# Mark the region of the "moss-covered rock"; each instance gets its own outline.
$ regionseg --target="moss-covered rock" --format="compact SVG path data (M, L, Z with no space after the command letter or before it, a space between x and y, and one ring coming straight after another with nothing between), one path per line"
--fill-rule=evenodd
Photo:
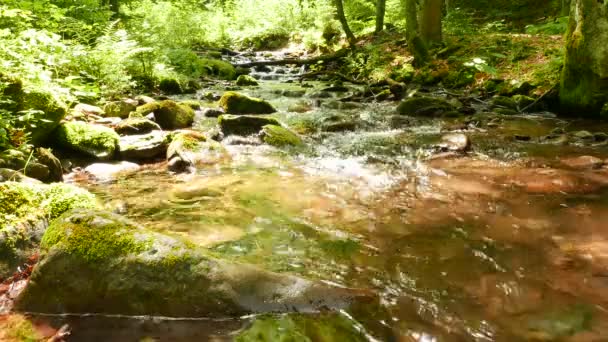
M224 136L233 135L241 135L245 136L259 133L265 125L275 125L280 126L280 123L274 118L266 116L240 115L234 115L227 114L219 116L218 121L219 126Z
M33 156L32 151L25 151L13 149L9 149L0 153L0 168L4 168L22 172L25 175L41 181L49 181L51 172L47 166L39 162L37 158Z
M276 147L293 146L301 146L303 143L302 139L296 134L290 130L281 126L275 125L265 125L260 133L262 141L268 144Z
M122 121L115 126L114 129L118 134L123 135L127 135L146 134L151 132L155 130L161 130L161 127L156 123L152 121L145 118L139 117L132 117Z
M424 116L431 117L440 116L446 113L454 111L456 108L447 101L439 98L429 97L412 97L401 102L397 108L397 112L402 115L419 116Z
M188 100L178 103L180 104L191 108L194 110L201 110L202 106L200 101L196 100Z
M169 171L178 172L194 171L197 166L213 165L225 160L229 160L230 158L228 153L222 145L215 141L208 139L200 133L193 131L186 131L175 134L173 139L167 150L167 158Z
M519 94L517 95L512 96L512 100L516 103L516 108L517 106L518 110L522 110L527 107L531 106L535 101L535 99L529 96Z
M160 315L178 317L216 317L239 316L252 313L295 311L316 311L322 309L345 309L355 302L376 300L369 292L335 287L292 276L273 273L251 266L223 261L207 255L205 251L183 240L151 231L115 214L89 210L74 210L54 221L43 236L40 251L40 260L34 269L28 285L16 301L16 310L56 313L70 312L139 315Z
M118 134L113 130L107 127L103 126L74 121L75 122L65 122L58 127L54 134L54 142L60 147L76 151L95 158L103 160L107 160L113 158L117 150L119 138Z
M41 164L47 167L49 171L49 175L46 180L50 182L59 182L63 181L63 168L59 159L54 155L50 149L40 148L36 148L35 154L37 161Z
M116 101L106 103L104 107L105 117L114 117L127 118L131 112L135 111L139 102L135 100L128 99L124 100Z
M37 147L47 141L51 132L56 128L67 113L67 107L63 101L56 95L45 90L33 89L26 89L20 99L22 101L19 106L19 111L26 111L30 110L43 112L43 116L35 115L35 122L23 122L24 126L30 134L31 143Z
M176 129L185 128L191 126L194 120L195 113L193 109L187 106L179 104L171 100L165 100L163 101L150 103L139 107L131 117L143 117L151 113L153 113L156 122L164 129Z
M219 101L219 105L229 114L270 114L276 112L276 109L268 102L264 100L250 97L234 92L226 92Z
M513 99L509 97L503 96L496 96L492 98L491 103L491 108L503 108L510 109L516 111L517 111L518 105L517 107L517 102Z
M119 141L119 153L122 160L149 160L163 155L166 153L169 142L168 138L164 132L156 130L147 134L122 136Z
M247 75L240 75L237 79L236 84L239 86L258 86L259 84L257 80L251 76Z
M180 94L184 93L184 88L183 90L182 86L178 80L174 78L164 78L160 80L159 84L159 88L163 93L168 94Z
M257 317L249 327L238 335L235 339L236 342L247 342L294 341L311 342L309 341L338 342L347 341L352 342L369 340L361 330L350 320L346 316L334 313L325 313L319 316L317 315L313 316L304 314L270 315Z
M12 182L0 183L0 278L10 275L16 267L26 261L28 257L34 253L40 239L50 220L55 219L66 211L75 208L94 208L98 205L93 195L85 190L66 184L56 183L50 185Z
M204 69L204 75L212 76L226 80L233 80L237 77L237 73L235 67L231 64L225 61L218 59L207 59L203 58L200 61Z

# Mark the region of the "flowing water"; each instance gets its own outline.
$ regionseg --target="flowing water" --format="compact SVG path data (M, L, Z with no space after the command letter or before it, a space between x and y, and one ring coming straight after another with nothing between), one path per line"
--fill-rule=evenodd
M128 317L62 317L53 320L71 323L74 341L132 341L142 339L174 341L229 340L255 322L274 328L300 318L315 323L331 321L335 316L358 330L361 340L412 341L503 341L536 340L608 341L608 169L570 169L560 160L587 154L608 160L608 145L600 143L555 144L539 140L558 127L569 133L583 129L608 132L608 127L582 121L561 121L546 113L507 117L480 115L464 119L412 119L401 125L394 124L395 103L350 103L336 100L351 94L321 91L327 84L308 82L307 88L280 77L240 91L269 99L279 110L278 119L304 131L313 124L356 123L346 130L336 129L305 135L307 148L286 151L255 144L226 144L232 159L187 175L168 174L165 163L150 165L135 173L127 174L108 184L82 183L111 206L120 207L125 215L154 230L185 236L223 258L350 287L372 289L382 298L379 306L332 314L247 317L222 321ZM431 159L444 129L461 129L472 139L472 151L465 156ZM196 125L203 130L213 127L215 119L201 119ZM292 69L274 70L269 74L293 76Z

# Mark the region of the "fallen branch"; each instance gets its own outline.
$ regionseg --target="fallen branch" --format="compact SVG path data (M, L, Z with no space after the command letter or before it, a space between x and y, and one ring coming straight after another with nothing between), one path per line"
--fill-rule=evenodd
M518 112L523 113L530 108L531 108L541 101L544 97L556 88L558 84L554 84L552 87L539 97L532 103L525 107Z
M259 66L265 66L288 65L304 65L315 64L319 62L326 62L336 60L346 56L349 50L345 49L342 49L331 55L326 55L305 59L297 59L291 58L279 60L258 61L243 63L238 63L233 65L236 67L249 68Z

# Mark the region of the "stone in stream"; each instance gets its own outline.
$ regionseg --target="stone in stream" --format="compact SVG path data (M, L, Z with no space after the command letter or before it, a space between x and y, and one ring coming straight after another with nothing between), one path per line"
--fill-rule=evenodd
M604 164L603 160L596 157L590 156L580 156L578 157L562 159L561 163L572 169L600 169Z
M276 109L267 101L257 98L249 97L235 92L229 91L224 94L219 101L219 105L223 108L226 113L231 114L270 114L276 112Z
M94 177L97 181L102 182L108 182L114 180L118 175L122 173L133 172L139 170L140 166L137 164L125 161L118 161L120 162L104 163L95 163L88 166L83 170Z
M156 123L150 120L145 118L135 117L131 117L120 122L113 128L118 134L123 135L127 135L146 134L151 132L155 130L161 130L161 127Z
M138 107L134 113L132 113L131 117L137 117L142 118L152 114L156 123L163 129L178 129L190 127L194 120L195 113L193 109L188 106L176 103L175 101L169 100L165 100L163 101L151 103Z
M126 100L115 101L106 103L104 107L105 116L110 117L114 117L127 118L132 111L135 111L139 103L138 101L130 99L124 99Z
M0 183L0 280L9 276L32 255L36 253L37 245L49 222L72 208L95 208L98 204L93 196L85 190L69 185L61 183L54 183L50 185L10 181ZM20 180L28 181L27 177ZM14 177L10 179L20 179Z
M202 110L202 115L205 117L209 117L216 118L220 116L221 115L225 114L225 111L221 108L206 108Z
M169 170L175 172L182 172L193 171L196 166L217 164L222 161L231 159L224 147L216 141L210 140L200 133L193 131L178 132L173 138L167 150L166 156Z
M120 137L119 144L119 153L121 158L125 160L149 160L163 155L166 153L169 142L165 133L157 130L143 135L129 135Z
M226 114L220 116L218 119L219 126L224 136L235 135L240 135L245 136L259 133L265 125L280 125L280 123L274 118L268 116L248 115L234 115Z
M173 317L237 317L254 313L283 312L316 312L322 310L342 310L359 303L374 304L378 299L370 291L342 288L289 275L270 272L256 267L217 259L204 250L187 241L146 229L116 214L92 210L81 210L68 212L52 223L42 238L39 261L33 271L28 285L15 302L15 310L46 313L93 313L135 315L159 315Z
M434 117L443 115L456 110L456 108L446 100L438 98L425 96L415 97L409 98L401 102L397 108L397 112L402 115L421 116Z
M87 104L82 103L78 103L72 110L72 115L79 116L88 116L92 115L101 117L105 115L105 113L103 109L99 107Z
M118 134L110 128L99 125L94 125L83 122L75 121L71 122L66 122L60 125L55 132L53 141L60 147L83 153L88 156L103 160L108 160L113 158L117 150L119 138Z
M439 146L443 149L450 151L459 152L464 152L470 149L471 145L470 139L465 134L455 133L450 134L442 135Z
M237 78L236 83L239 86L258 86L259 84L257 80L253 77L248 75L241 75Z
M260 137L264 143L277 147L294 146L299 146L303 145L302 139L296 134L290 130L281 126L275 125L265 125L260 133Z

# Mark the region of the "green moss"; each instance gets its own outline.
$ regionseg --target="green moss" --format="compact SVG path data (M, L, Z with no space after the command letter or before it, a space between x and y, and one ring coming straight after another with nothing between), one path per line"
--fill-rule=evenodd
M262 127L262 140L266 143L270 145L278 147L291 146L299 146L303 145L303 140L293 132L281 126L275 125L267 125Z
M210 76L214 76L222 79L229 80L234 80L236 77L236 71L233 65L227 62L217 59L201 59L200 63L204 69L204 74Z
M44 339L35 329L32 323L24 316L11 314L0 318L0 340L6 342L34 342L43 341Z
M154 112L155 121L164 129L176 129L189 127L193 122L195 113L193 109L185 105L179 104L171 100L165 100L163 101L146 104L137 108L135 117L142 117Z
M43 115L34 115L34 121L23 122L26 131L30 133L30 139L34 145L39 145L48 140L49 134L58 126L60 122L65 116L67 112L67 106L54 94L44 90L34 89L26 89L23 93L20 99L22 101L19 107L19 111L26 111L31 110L40 111L44 113Z
M159 89L163 92L167 94L182 94L184 91L181 84L180 83L177 79L171 78L163 78L159 83Z
M106 116L109 117L117 117L124 118L128 117L130 113L136 109L136 103L133 101L114 101L106 103L103 109Z
M442 99L430 97L414 97L405 100L398 105L397 112L402 115L423 116L437 116L454 110L454 106Z
M116 219L109 213L98 213L94 216L90 215L80 215L70 212L49 226L41 241L41 249L45 251L60 243L65 251L86 261L92 263L112 257L118 257L140 252L149 247L149 241L137 241L134 236L135 228L124 222Z
M249 97L235 92L226 92L219 101L219 105L229 114L270 114L276 112L276 109L268 102L262 99Z
M232 115L227 114L219 116L218 123L224 135L247 135L256 134L260 132L265 125L273 125L280 126L280 123L274 118L266 116L250 115Z
M119 138L118 134L113 130L104 126L88 124L88 123L73 121L75 122L66 122L59 126L55 133L55 141L59 146L77 151L101 159L109 159L113 157L117 149Z
M258 86L259 84L257 80L251 76L247 75L240 75L237 79L236 84L239 86Z
M194 110L199 110L202 108L201 103L200 101L194 100L188 100L178 103L181 105L183 105L191 108Z

